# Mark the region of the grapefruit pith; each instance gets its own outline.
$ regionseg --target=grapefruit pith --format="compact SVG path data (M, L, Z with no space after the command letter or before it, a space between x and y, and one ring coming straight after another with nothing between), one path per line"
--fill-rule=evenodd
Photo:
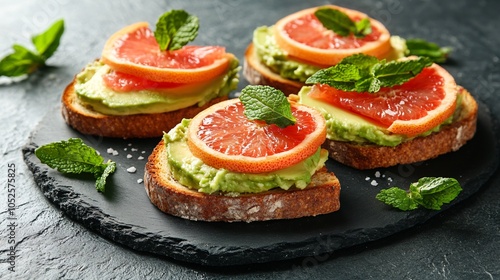
M416 76L402 85L383 88L378 93L358 92L347 92L324 85L315 84L309 93L311 97L367 118L387 127L388 132L405 135L412 137L425 132L439 125L452 115L456 107L457 86L452 76L444 69L436 64L431 65Z
M149 80L157 82L186 83L205 81L209 80L223 73L228 67L232 55L225 52L225 48L218 46L185 46L179 50L169 51L161 51L152 31L148 28L148 23L144 22L140 22L126 27L118 31L109 38L105 44L101 57L102 61L117 71L136 76Z
M369 18L371 24L372 32L366 36L361 38L351 35L343 37L324 27L313 13L321 7L316 7L297 12L283 18L276 23L274 27L275 36L277 44L291 56L317 64L330 66L336 64L343 58L353 54L360 53L374 56L380 59L386 57L391 50L390 39L390 34L383 24L374 19ZM352 20L356 21L368 17L367 15L358 11L332 5L322 6L339 10L347 14Z
M296 119L296 124L282 128L273 124L269 125L263 122L249 120L244 114L244 107L238 98L216 104L200 113L192 119L188 131L188 144L191 152L205 163L216 168L223 168L231 171L243 173L264 173L286 168L303 160L315 153L324 141L326 137L326 127L324 118L319 111L304 105L292 104L292 113Z

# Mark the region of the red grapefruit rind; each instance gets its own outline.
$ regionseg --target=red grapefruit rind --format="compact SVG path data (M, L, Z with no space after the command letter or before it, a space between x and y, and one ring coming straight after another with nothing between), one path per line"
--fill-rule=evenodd
M225 72L229 66L230 59L234 59L234 54L226 53L224 57L215 61L210 65L197 68L187 69L161 68L138 64L116 57L114 50L117 43L122 37L135 31L135 30L149 26L148 22L139 22L123 28L112 35L106 42L101 56L101 60L112 68L117 71L144 78L152 81L161 82L184 83L191 83L211 80L217 76Z
M295 164L314 154L321 145L326 140L326 123L320 112L310 107L292 102L292 106L296 106L305 111L309 112L314 118L317 128L310 134L299 144L293 148L287 151L263 157L251 157L239 155L228 155L218 151L214 150L208 146L197 136L199 125L205 117L218 110L222 110L226 107L239 102L239 99L233 99L216 104L200 113L192 119L188 131L188 145L192 153L206 164L216 168L223 168L234 172L247 173L263 173L270 172L285 168Z
M385 58L391 50L390 34L383 24L361 12L333 5L324 5L326 6L317 7L303 10L287 16L279 20L274 27L276 41L280 48L286 51L288 55L294 57L320 65L334 65L344 58L353 54L362 53L374 56L380 59ZM358 48L346 49L321 49L312 47L298 42L290 38L284 31L284 26L290 21L308 14L313 14L317 9L325 7L339 10L347 14L352 17L353 16L364 18L368 17L372 26L378 29L382 33L377 41L369 42Z

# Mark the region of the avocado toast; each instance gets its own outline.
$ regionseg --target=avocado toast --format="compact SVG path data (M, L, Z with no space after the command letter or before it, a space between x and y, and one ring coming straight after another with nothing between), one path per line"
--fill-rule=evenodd
M238 221L249 222L266 220L287 219L324 214L337 211L340 206L340 184L334 173L328 171L324 165L328 157L327 151L321 148L326 132L325 121L320 112L307 106L294 103L290 106L295 121L281 127L274 123L268 123L260 119L251 119L246 112L257 103L248 105L236 98L212 106L199 113L192 119L185 119L170 131L166 133L149 158L145 169L145 188L151 202L164 212L192 220L233 222ZM274 101L275 97L267 99Z

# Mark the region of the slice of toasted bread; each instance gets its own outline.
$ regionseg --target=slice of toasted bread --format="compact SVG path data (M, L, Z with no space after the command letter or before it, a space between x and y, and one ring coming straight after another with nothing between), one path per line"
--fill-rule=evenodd
M415 138L394 147L390 147L366 144L366 145L340 141L326 140L322 146L329 151L330 157L346 165L359 169L369 169L393 166L399 164L408 164L431 159L443 154L457 150L461 147L474 136L476 129L478 105L469 92L463 89L463 102L464 106L459 117L453 123L442 128L439 132L433 133L428 136Z
M280 90L288 96L290 94L296 94L305 84L301 82L286 79L277 74L272 71L266 66L261 63L257 55L254 47L252 43L250 43L246 50L245 55L243 70L243 74L250 84L257 85L268 85Z
M155 205L162 211L169 214L191 220L232 222L241 221L246 222L281 219L289 219L330 213L336 211L340 208L340 184L335 174L323 168L313 175L311 184L303 190L298 189L288 190L275 189L261 193L255 194L226 195L222 194L206 194L187 188L176 181L172 176L167 159L165 146L163 140L155 147L149 158L145 168L145 177L144 181L147 194L151 201Z
M95 111L90 107L81 102L75 92L74 87L75 80L73 80L66 88L62 96L62 114L65 121L72 127L81 133L106 137L125 138L145 138L158 137L162 136L164 131L168 131L177 124L184 118L191 118L206 108L216 103L227 99L227 96L214 99L201 107L194 105L187 108L169 112L150 114L140 114L121 116L116 116L106 115Z

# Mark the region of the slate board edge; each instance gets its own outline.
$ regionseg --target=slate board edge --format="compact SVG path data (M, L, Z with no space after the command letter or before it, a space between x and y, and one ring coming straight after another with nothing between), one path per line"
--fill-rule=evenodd
M73 191L71 186L58 185L56 179L47 175L48 169L39 167L33 160L38 160L34 154L36 143L28 143L22 150L25 162L32 173L35 181L42 191L44 196L69 217L102 236L110 240L135 250L172 258L177 260L211 266L225 266L272 262L325 254L385 238L423 223L459 203L478 191L490 177L492 173L496 169L498 164L478 176L478 181L474 185L479 187L471 189L439 211L417 210L428 212L424 215L415 215L409 213L408 218L403 220L398 224L389 225L388 228L354 229L341 236L335 234L312 237L301 242L291 243L276 243L271 246L256 248L221 248L217 251L223 253L217 254L209 253L209 250L190 245L188 240L184 240L177 238L165 237L151 233L147 233L147 229L141 229L131 225L122 223L108 216L98 208L84 203L79 194ZM362 230L367 237L364 241L356 237L357 242L352 242L351 235L357 235Z

